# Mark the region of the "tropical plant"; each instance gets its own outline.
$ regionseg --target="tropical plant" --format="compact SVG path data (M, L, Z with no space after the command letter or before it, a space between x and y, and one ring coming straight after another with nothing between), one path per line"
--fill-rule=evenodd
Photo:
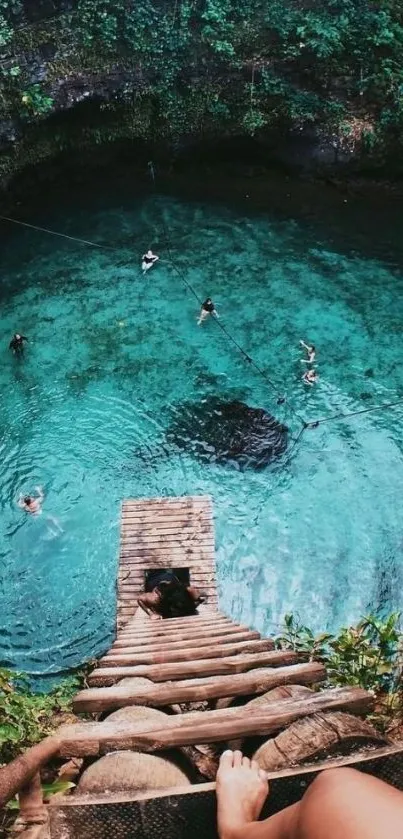
M82 682L81 673L64 680L59 686L48 693L44 694L32 693L26 676L4 669L0 669L0 763L6 763L22 752L25 748L38 742L53 731L58 724L61 714L71 712L71 701L74 694Z
M316 636L307 626L302 625L293 614L285 615L282 634L275 640L281 648L292 649L306 655L311 660L321 661L326 665L329 682L334 685L354 685L373 690L378 694L390 694L394 696L401 690L401 681L403 665L403 636L399 625L400 613L394 612L385 620L373 615L366 616L354 627L342 628L337 635L325 633Z

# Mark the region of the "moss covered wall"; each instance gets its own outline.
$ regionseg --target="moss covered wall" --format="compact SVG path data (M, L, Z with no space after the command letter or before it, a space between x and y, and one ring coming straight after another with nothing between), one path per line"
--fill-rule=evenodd
M394 0L381 0L375 5L369 0L156 0L29 0L0 0L0 149L0 177L6 178L27 163L36 162L61 150L110 141L124 137L158 141L175 150L181 145L236 135L253 135L269 148L284 145L284 138L290 138L291 157L297 147L297 158L317 165L341 163L356 158L378 165L390 158L399 164L402 147L403 125L403 4ZM61 117L82 102L92 102L92 107L77 111L77 119Z

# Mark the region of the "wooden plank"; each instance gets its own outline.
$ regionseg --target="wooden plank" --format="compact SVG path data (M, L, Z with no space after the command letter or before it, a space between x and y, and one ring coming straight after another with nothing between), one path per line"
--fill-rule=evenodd
M156 524L149 528L136 529L130 528L121 528L121 540L122 544L134 542L143 543L164 542L176 542L186 544L189 542L194 542L200 544L214 545L214 540L210 528L206 528L186 526L176 526L168 528Z
M167 511L163 513L145 510L141 513L128 513L123 515L121 519L121 526L128 527L138 528L152 524L156 519L160 522L166 523L169 525L174 524L180 526L184 523L188 524L191 523L212 527L212 516L207 512L198 512L191 514L181 513L175 510Z
M145 568L173 567L173 565L185 567L189 567L196 564L200 565L200 571L204 567L214 568L214 552L213 547L205 548L198 546L186 545L188 546L170 547L169 557L163 549L144 546L133 546L129 549L121 548L120 555L124 565L135 565Z
M215 540L201 536L198 538L183 538L177 533L176 535L172 534L159 537L154 535L147 538L140 537L135 534L131 534L126 537L122 535L121 542L121 553L124 554L128 553L142 555L138 552L148 549L152 555L159 552L161 553L168 547L177 552L182 550L187 555L193 555L197 552L202 556L214 556ZM148 562L146 567L150 567Z
M161 621L154 621L145 616L146 623L138 623L132 621L121 635L121 637L134 632L142 637L168 634L173 631L186 630L190 628L199 629L211 628L219 626L225 627L238 625L225 616L216 613L208 616L200 615L192 616L175 619L165 619Z
M136 625L131 623L129 627L121 632L118 640L122 640L131 637L142 638L146 639L163 637L172 638L175 636L181 637L188 632L197 633L215 632L221 630L223 635L236 629L247 630L248 626L235 623L228 618L220 619L200 618L200 622L195 623L191 622L185 623L183 625L165 626L167 619L155 620L147 619L147 626L140 622Z
M202 612L196 615L176 618L170 618L164 619L164 625L168 629L174 627L178 628L190 625L193 626L201 626L205 623L214 621L234 623L233 621L224 614L215 610L206 612ZM156 621L149 619L141 610L140 613L145 622L140 625L141 629L150 627L154 628ZM131 624L134 629L139 628L139 624L134 619Z
M214 629L198 630L196 628L172 631L169 635L163 630L160 633L156 632L152 639L144 638L144 643L150 643L160 637L169 637L169 640L178 641L208 639L218 636L233 636L241 633L247 630L246 626L238 625L220 626ZM129 632L122 637L123 632L119 634L119 638L115 643L116 646L120 646L132 641L138 642L143 638L136 633Z
M191 639L184 641L167 641L163 640L145 644L132 641L121 644L118 639L112 646L111 651L121 654L125 652L129 654L156 652L172 651L192 648L195 644L195 640ZM242 641L260 640L260 634L256 631L252 630L248 630L234 636L228 635L214 636L214 645L219 646ZM208 638L198 638L196 643L199 649L211 645L210 635Z
M172 662L191 661L198 659L203 659L218 658L246 653L255 653L273 650L275 644L269 639L261 639L263 640L238 642L233 644L224 645L221 647L216 645L204 648L198 646L187 649L169 650L165 652L155 653L122 654L109 652L108 654L99 660L99 664L104 667L113 667L123 665L152 664L160 664Z
M190 508L196 508L197 506L206 507L212 506L211 495L198 495L194 496L186 495L182 496L160 496L162 497L124 499L122 503L122 512L129 510L136 509L174 507L179 508L183 507Z
M74 713L87 712L96 713L113 708L118 708L136 704L160 706L184 702L201 701L223 697L263 693L279 685L286 684L312 684L326 679L326 670L321 664L313 663L297 664L276 669L259 669L240 674L187 680L164 684L160 684L134 689L130 686L87 689L78 693L73 702Z
M127 677L143 677L157 683L173 680L181 680L196 677L223 675L242 673L256 668L285 666L297 663L300 657L298 653L291 651L278 650L249 654L241 654L231 657L219 657L205 660L201 659L179 663L169 663L152 665L120 666L112 668L97 668L87 677L87 681L90 686L110 686Z
M199 712L167 717L164 723L149 723L109 722L83 724L61 727L58 733L61 739L61 754L67 756L78 756L99 754L116 749L135 749L143 751L155 751L185 745L192 745L225 741L236 738L268 735L285 727L297 719L316 712L343 710L359 714L367 712L374 707L374 698L366 691L360 688L334 688L312 694L312 697L299 700L281 700L260 706L252 711L246 707L235 708L218 711Z

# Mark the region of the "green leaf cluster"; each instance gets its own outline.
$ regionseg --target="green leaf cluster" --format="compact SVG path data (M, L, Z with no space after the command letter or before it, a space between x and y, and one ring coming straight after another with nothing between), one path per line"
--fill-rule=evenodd
M33 693L30 689L27 679L24 675L12 672L6 669L0 669L0 763L6 763L18 755L26 748L40 741L57 727L62 714L71 713L71 702L74 695L80 686L81 679L79 674L63 681L58 687L46 694Z
M291 614L285 615L283 631L276 641L281 648L294 650L306 655L307 659L320 661L326 665L329 681L332 685L350 685L372 690L379 694L389 693L394 695L401 690L401 678L403 662L403 634L400 627L400 613L396 612L384 619L369 614L355 626L341 629L337 635L326 633L315 636L309 628L300 623L297 617Z
M8 113L30 120L46 115L54 108L50 80L77 75L122 73L122 84L115 101L137 108L140 101L151 116L149 131L155 136L175 138L181 135L224 132L256 134L313 124L326 133L334 133L342 144L357 145L368 153L377 154L391 144L400 149L403 135L403 4L393 0L313 0L148 0L77 0L68 19L68 38L64 27L43 23L22 34L16 25L21 9L20 0L0 0L0 42L9 52L10 59L1 64L0 103ZM35 37L39 44L53 42L56 48L56 57L45 70L44 81L34 85L20 59L22 47L35 50ZM342 125L351 126L348 135L341 130ZM132 127L143 137L142 125Z

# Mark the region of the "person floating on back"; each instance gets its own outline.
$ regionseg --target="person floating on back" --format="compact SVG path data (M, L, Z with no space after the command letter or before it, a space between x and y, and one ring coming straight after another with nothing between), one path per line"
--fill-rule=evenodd
M27 495L25 496L20 495L18 502L18 506L25 510L27 512L36 515L42 514L42 503L45 497L43 491L41 487L38 486L34 488L37 490L38 494L36 497Z
M317 372L313 369L312 369L305 371L305 372L302 377L303 381L307 384L311 386L312 386L317 382L318 376Z
M303 363L307 363L311 364L314 362L316 353L316 349L314 345L310 345L306 344L303 340L300 340L300 344L307 352L308 357L305 359L301 359L302 364Z
M197 322L198 325L201 325L204 320L210 315L214 315L215 317L219 317L214 304L211 299L212 298L207 298L202 304L198 321Z
M9 344L9 348L14 352L13 353L19 355L23 353L24 349L24 341L28 341L28 337L16 333L12 338Z
M144 275L155 263L155 262L159 260L159 256L154 254L150 248L142 257L142 268Z

